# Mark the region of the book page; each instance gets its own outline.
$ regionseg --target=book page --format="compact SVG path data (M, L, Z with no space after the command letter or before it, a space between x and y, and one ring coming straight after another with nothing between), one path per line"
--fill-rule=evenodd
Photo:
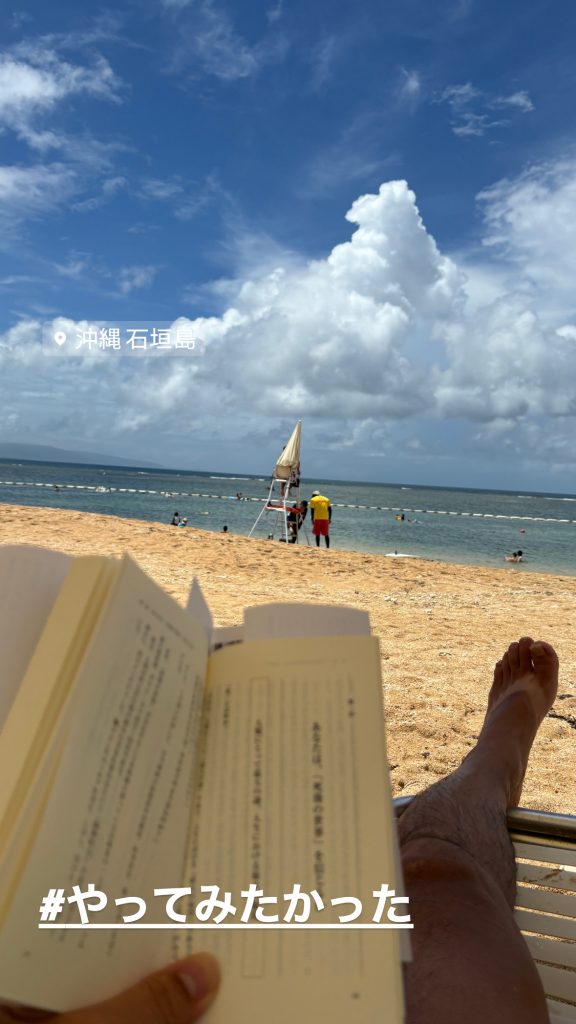
M0 547L0 649L2 661L2 669L0 683L0 730L4 723L21 680L70 566L70 558L63 554L32 546L18 546L6 545Z
M226 627L215 627L212 632L211 639L211 649L215 650L230 644L237 644L243 641L244 637L243 632L243 626L230 626Z
M213 622L210 610L198 581L194 576L191 586L186 607L187 612L191 615L198 624L203 626L209 638L213 631Z
M227 890L238 913L226 920L237 923L245 901L239 895L253 883L267 896L278 897L278 905L264 908L266 913L286 914L287 904L281 898L299 884L306 893L317 892L327 908L311 915L312 922L338 922L338 909L331 906L331 898L358 897L363 903L362 921L370 922L377 906L372 894L385 882L394 890L395 868L391 801L384 736L378 645L372 637L334 637L248 644L215 651L209 662L202 759L205 769L197 781L189 876L197 900L205 897L199 886L218 886L222 896ZM399 932L358 930L348 926L335 930L192 930L180 933L180 954L208 948L221 959L223 978L222 992L205 1019L211 1024L228 1024L239 1015L253 1024L292 1024L296 1020L327 1020L332 1024L383 1021L395 1024L403 1019Z
M310 637L360 635L370 635L370 622L368 612L356 608L328 605L293 603L275 603L247 608L244 612L244 638L247 643L268 639L296 637Z
M3 725L0 740L0 858L4 859L12 841L12 836L37 777L43 770L43 762L55 737L72 690L73 682L118 570L118 563L103 557L91 556L72 560L65 580L52 607L44 629L33 652ZM3 916L8 893L4 890L0 895L0 921Z
M40 905L50 889L64 889L67 897L75 884L84 892L91 883L107 897L107 905L95 919L99 923L117 923L135 907L114 903L132 895L146 899L148 907L144 922L159 919L153 888L183 884L197 738L200 725L207 646L205 631L126 558L76 680L75 689L59 739L66 733L64 749L32 851L5 920L0 938L0 991L5 998L60 1011L87 1005L113 994L172 959L173 943L170 932L117 930L38 930ZM67 903L56 923L79 922L78 906Z

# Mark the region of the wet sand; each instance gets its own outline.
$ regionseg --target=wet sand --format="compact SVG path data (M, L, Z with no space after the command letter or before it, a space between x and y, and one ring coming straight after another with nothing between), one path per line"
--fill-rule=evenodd
M90 553L118 555L127 550L158 583L183 603L193 576L197 575L218 626L240 623L243 606L281 600L351 605L370 611L373 632L380 638L389 758L394 795L411 795L452 770L471 747L480 730L494 663L511 641L524 634L548 640L558 649L561 665L559 697L537 738L524 788L522 805L576 814L576 578L529 573L527 565L491 569L379 555L291 546L273 542L80 512L0 505L0 543L37 544L75 555Z

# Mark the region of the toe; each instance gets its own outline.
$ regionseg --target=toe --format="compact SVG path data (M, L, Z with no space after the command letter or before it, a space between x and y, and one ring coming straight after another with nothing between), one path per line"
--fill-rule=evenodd
M545 641L538 640L531 645L530 652L535 671L549 675L554 674L558 672L558 657L553 647Z
M502 665L503 683L505 687L510 683L512 675L511 667L510 663L509 650L504 655L502 659Z
M519 642L512 642L508 649L508 656L511 672L514 677L518 674L520 670L519 647Z
M532 670L532 662L530 652L533 642L532 638L526 636L521 638L518 645L519 649L519 663L520 671L524 674Z
M502 660L499 660L496 664L494 670L493 682L488 697L488 708L490 709L498 699L503 689L503 669Z

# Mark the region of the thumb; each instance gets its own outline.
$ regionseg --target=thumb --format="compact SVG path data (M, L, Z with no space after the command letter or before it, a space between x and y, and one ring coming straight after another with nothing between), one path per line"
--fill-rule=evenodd
M209 953L200 953L175 963L164 969L150 975L134 986L110 1000L87 1009L70 1012L56 1019L63 1024L163 1024L191 1024L201 1016L213 1000L221 978L217 962Z

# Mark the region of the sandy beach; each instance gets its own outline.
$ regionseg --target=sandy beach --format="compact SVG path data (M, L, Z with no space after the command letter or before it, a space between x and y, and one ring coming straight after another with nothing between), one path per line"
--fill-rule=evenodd
M292 546L163 525L71 511L0 505L0 542L41 545L75 555L91 553L119 555L126 551L177 600L184 603L193 575L198 577L218 626L241 622L243 606L281 600L351 605L369 610L373 631L380 639L389 758L394 796L413 794L453 769L471 747L480 730L494 663L511 640L525 634L551 641L559 653L561 665L559 697L536 742L524 788L523 805L576 814L576 582L574 578L530 573L523 565L494 570L413 559Z

